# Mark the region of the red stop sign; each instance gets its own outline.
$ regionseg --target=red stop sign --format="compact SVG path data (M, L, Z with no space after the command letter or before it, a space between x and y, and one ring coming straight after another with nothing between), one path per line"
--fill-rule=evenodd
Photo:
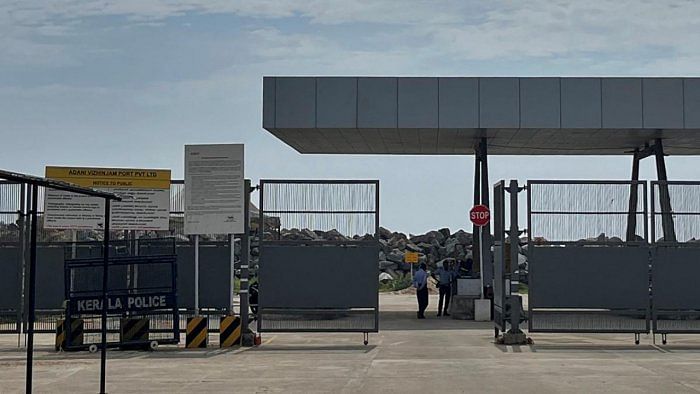
M489 223L490 219L490 211L488 207L484 205L474 205L469 212L469 216L472 223L477 226L480 227L484 226Z

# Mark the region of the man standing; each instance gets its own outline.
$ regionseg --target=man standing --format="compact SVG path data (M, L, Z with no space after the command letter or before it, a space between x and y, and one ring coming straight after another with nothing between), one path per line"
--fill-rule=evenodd
M416 289L416 291L418 306L417 319L425 319L424 312L428 306L429 296L427 284L428 275L426 271L426 263L421 263L418 270L414 274L413 281L413 285Z
M438 282L439 294L439 299L437 316L440 317L443 313L445 317L450 315L448 311L452 290L451 285L456 276L456 272L450 268L447 261L443 261L443 266L439 268L433 276L434 279ZM444 304L444 310L443 307L443 300Z

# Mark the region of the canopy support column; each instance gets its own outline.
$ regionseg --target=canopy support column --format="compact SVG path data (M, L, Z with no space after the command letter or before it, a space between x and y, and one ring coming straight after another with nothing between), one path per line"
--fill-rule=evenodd
M669 190L667 182L668 180L665 163L665 156L661 138L656 139L655 150L655 155L657 171L657 177L659 182L659 197L662 216L662 224L664 241L669 242L676 242L676 237L672 213Z
M628 213L628 217L626 237L626 242L631 242L635 240L636 230L636 216L638 201L638 184L633 182L630 188L630 192ZM632 180L634 182L639 182L639 175L640 153L639 149L635 149L633 153Z
M492 237L490 231L490 222L482 227L473 226L473 246L472 251L474 267L478 266L483 257L483 272L479 273L482 275L484 286L483 290L485 295L488 293L488 288L492 288L493 274L493 266L491 256ZM484 204L483 205L489 206L489 191L487 138L481 137L475 148L474 202L474 205ZM477 236L481 233L481 237Z

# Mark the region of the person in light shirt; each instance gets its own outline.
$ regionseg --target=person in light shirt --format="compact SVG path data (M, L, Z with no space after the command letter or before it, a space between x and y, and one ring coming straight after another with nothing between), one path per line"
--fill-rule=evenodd
M421 263L418 270L414 273L413 280L413 285L416 289L416 293L418 305L417 318L420 319L425 319L424 313L427 308L429 300L429 296L427 284L428 274L426 271L427 267L425 263Z

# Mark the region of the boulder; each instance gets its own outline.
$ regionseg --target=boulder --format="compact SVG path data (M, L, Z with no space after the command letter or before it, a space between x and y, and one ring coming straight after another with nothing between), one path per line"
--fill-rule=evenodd
M381 227L380 226L379 231L380 240L387 240L391 238L392 234L393 233L389 230L383 227Z
M381 239L379 241L380 249L386 254L390 253L392 249L389 244L387 240Z
M438 230L443 236L445 239L451 236L449 228L442 228Z
M459 258L457 259L463 260L466 258L466 254L465 247L462 245L458 244L455 248L455 252L454 257Z
M391 269L395 269L398 267L397 263L390 261L386 261L382 260L384 261L379 261L379 269L382 270Z
M406 250L413 252L422 252L423 250L422 248L412 243L407 243L405 247Z
M410 241L415 244L426 243L432 243L435 239L439 243L443 243L446 237L438 231L429 231L428 233L421 235L417 235L410 238Z
M308 229L304 229L300 232L311 240L315 240L318 239L318 235L315 232Z
M323 239L325 240L336 241L343 241L348 240L348 238L341 234L341 233L334 229L328 231L323 235Z
M470 234L461 229L452 235L457 240L459 244L464 245L471 245L473 242L473 238L472 234Z
M378 280L379 278L379 282L387 282L394 279L390 274L385 272L381 272L379 275Z
M400 276L394 269L388 268L384 271L388 274L391 275L394 279L399 277Z
M450 256L456 255L456 248L458 244L458 240L455 238L448 238L445 243L446 254Z
M403 263L404 257L404 253L401 251L397 249L393 249L392 252L387 255L387 260L398 263Z
M429 243L424 243L422 242L417 245L421 250L424 253L429 254L431 249L432 249L432 245Z

